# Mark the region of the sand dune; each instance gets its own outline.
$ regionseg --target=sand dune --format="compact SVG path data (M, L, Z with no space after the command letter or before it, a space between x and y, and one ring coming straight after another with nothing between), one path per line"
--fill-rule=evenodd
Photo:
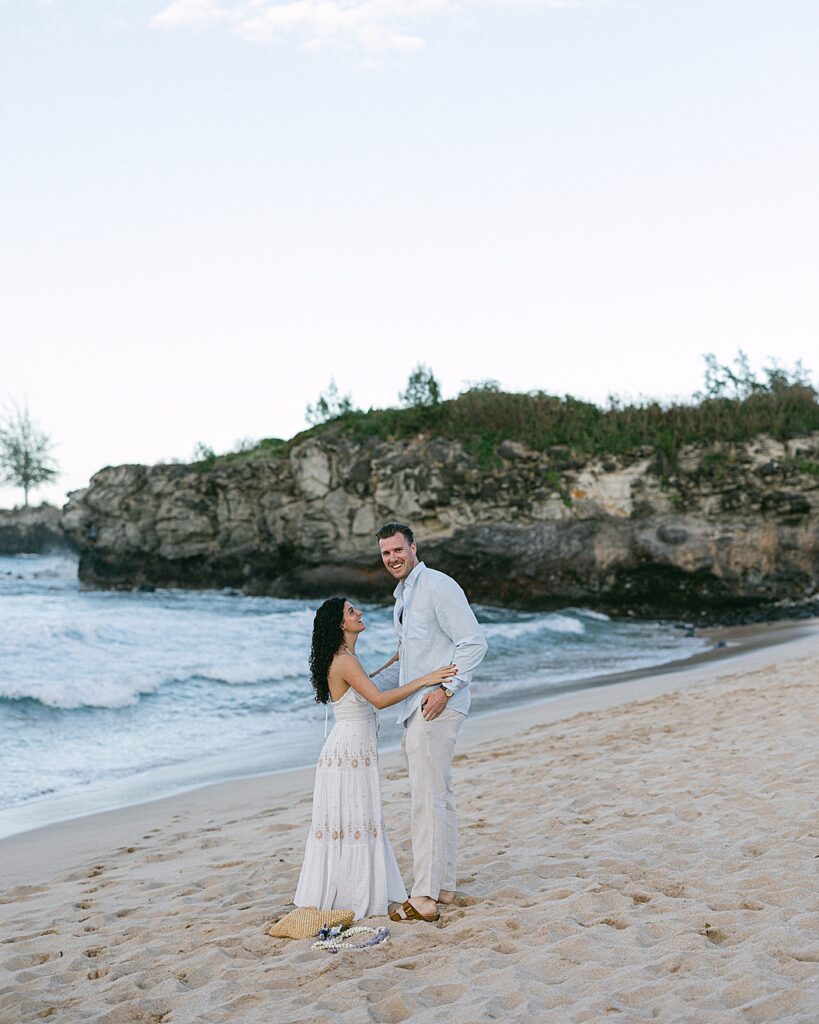
M328 955L303 942L270 939L265 929L287 909L296 883L310 811L310 786L272 775L47 829L0 845L18 882L27 842L40 844L29 878L3 892L0 1021L17 1024L47 1020L104 1024L304 1022L555 1022L640 1021L753 1024L819 1022L819 800L819 633L805 640L697 670L693 688L644 699L653 690L683 685L684 672L598 695L598 702L632 701L564 717L575 705L533 709L495 728L484 721L457 755L457 781L462 827L460 897L437 924L391 925L391 941L362 952ZM382 764L388 821L401 868L410 869L406 778L394 755Z

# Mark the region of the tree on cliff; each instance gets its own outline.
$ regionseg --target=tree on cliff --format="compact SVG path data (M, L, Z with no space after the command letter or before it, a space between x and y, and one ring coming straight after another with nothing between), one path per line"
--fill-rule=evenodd
M437 405L441 398L440 387L430 368L420 362L409 375L405 391L399 393L399 398L403 405L410 407L427 407Z
M334 379L331 378L327 391L320 395L315 406L308 405L305 414L305 418L311 425L317 425L353 411L352 400L350 394L340 395Z
M52 456L53 442L31 419L27 405L22 408L14 405L11 410L5 412L0 422L0 479L24 489L24 505L28 507L29 490L58 477L58 468Z
M765 379L761 380L751 367L748 355L740 349L732 364L720 364L713 353L705 354L705 389L694 396L697 400L726 398L741 402L755 395L774 395L792 389L812 390L811 374L799 360L791 370L774 362L763 369Z

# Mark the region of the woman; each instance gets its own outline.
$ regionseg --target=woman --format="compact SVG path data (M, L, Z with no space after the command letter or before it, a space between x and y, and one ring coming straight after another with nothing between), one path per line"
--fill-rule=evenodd
M312 822L294 902L296 906L314 906L320 909L352 909L356 918L386 915L390 901L403 903L408 897L384 826L377 761L375 710L392 706L423 687L444 683L458 672L455 665L446 666L402 686L382 693L363 669L355 653L357 638L365 629L361 611L344 598L334 597L324 602L315 615L310 660L311 678L318 702L332 706L336 722L322 749L317 766L314 792Z

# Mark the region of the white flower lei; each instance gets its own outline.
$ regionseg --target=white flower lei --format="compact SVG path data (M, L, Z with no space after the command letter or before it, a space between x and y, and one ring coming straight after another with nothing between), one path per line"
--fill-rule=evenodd
M322 949L332 953L337 953L342 949L361 950L385 941L389 941L389 928L383 927L377 929L366 926L359 926L344 928L337 926L331 929L322 929L321 933L322 937L311 945L311 949ZM368 934L369 938L362 942L349 942L348 940L354 936Z

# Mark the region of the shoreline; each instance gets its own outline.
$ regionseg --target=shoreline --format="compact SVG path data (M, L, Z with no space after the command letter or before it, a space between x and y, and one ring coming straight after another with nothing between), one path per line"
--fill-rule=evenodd
M202 769L194 763L184 765L182 777L163 781L165 769L151 769L149 783L138 773L123 782L113 794L107 787L97 794L87 790L38 799L0 810L0 842L32 831L176 797L213 786L267 776L277 777L315 767L312 761L273 769L253 770L240 763L231 770L229 760L225 762L222 778L201 778ZM678 672L696 665L733 656L747 649L783 642L792 636L798 636L806 628L804 622L777 622L751 626L721 627L700 630L698 635L710 644L708 648L695 654L656 665L590 676L561 683L523 697L501 698L497 708L473 710L469 718L470 722L546 702L562 699L583 691L652 676ZM382 758L399 749L400 743L391 735L385 744L383 735L380 750ZM235 757L234 762L249 762L253 749L246 746L242 754Z
M56 588L65 613L34 632L35 639L46 629L46 648L22 647L13 663L2 725L5 800L0 801L0 838L65 820L178 794L207 784L315 764L321 743L320 711L306 709L302 684L297 694L289 688L292 660L282 679L270 643L281 619L272 630L252 618L254 612L292 611L296 617L307 605L273 602L269 607L228 595L168 593L152 598L105 599L100 593L87 598L76 592L74 561L33 559L19 591L36 610L36 595ZM563 637L565 623L551 628L548 615L531 617L541 626L519 628L513 623L530 618L488 607L485 617L500 638L497 663L491 651L474 692L473 715L617 680L616 670L672 658L674 665L710 645L705 632L686 640L686 627L675 629L659 621L599 624L582 609L564 609L564 614L580 622L579 637ZM191 655L197 643L179 643L164 609L169 606L178 613L195 612L190 625L209 651L203 660ZM212 643L200 624L213 606L235 634L229 644ZM110 607L129 644L96 643L95 630L107 635L106 612ZM156 622L161 640L156 664L151 653L152 638L131 611L136 606ZM381 749L400 743L400 729L382 715ZM8 594L10 616L5 634L14 653L15 587ZM228 654L247 641L251 655L244 667ZM17 717L32 739L15 758L15 741L29 738L14 727ZM229 690L222 683L264 683L256 689ZM24 631L35 621L21 604ZM279 683L287 693L287 705L280 705L277 696ZM69 657L65 669L58 659L63 647ZM530 638L529 629L549 631ZM581 635L589 630L588 648ZM46 669L42 656L53 658Z
M743 665L751 672L758 666L776 663L773 651L783 645L791 651L819 636L819 619L732 627L715 627L702 631L714 644L725 643L687 658L652 667L593 677L552 695L468 717L458 744L458 754L465 754L487 742L508 738L531 727L562 721L584 712L604 710L714 682ZM64 859L93 857L101 834L108 840L127 844L144 824L146 828L157 817L170 822L182 808L188 814L239 812L245 802L258 802L268 792L277 800L312 795L313 765L244 775L179 790L171 794L46 823L0 837L0 858L3 862L3 881L16 885L25 884L26 873L40 871L50 875L68 866ZM403 766L399 746L393 745L380 750L382 775Z

